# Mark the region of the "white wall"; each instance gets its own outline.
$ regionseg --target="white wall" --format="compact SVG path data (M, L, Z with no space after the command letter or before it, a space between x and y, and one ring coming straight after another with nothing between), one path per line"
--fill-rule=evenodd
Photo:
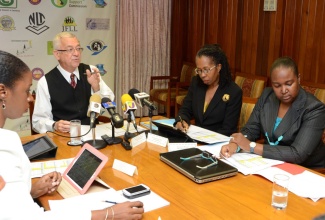
M39 76L46 73L58 64L51 52L51 41L56 34L63 31L73 32L79 39L84 50L82 57L82 62L93 65L100 64L104 64L104 69L108 72L102 76L109 87L114 91L115 53L115 29L116 7L116 0L96 0L99 4L89 0L20 0L13 0L9 1L0 1L0 35L1 43L0 49L11 53L17 56L27 63L31 69L35 78L33 82L32 90L35 90ZM17 131L21 136L30 135L30 130L29 113L27 112L22 118L13 120L6 120L5 128ZM91 46L95 41L102 43L104 49L101 50L97 53ZM106 5L100 5L103 1Z

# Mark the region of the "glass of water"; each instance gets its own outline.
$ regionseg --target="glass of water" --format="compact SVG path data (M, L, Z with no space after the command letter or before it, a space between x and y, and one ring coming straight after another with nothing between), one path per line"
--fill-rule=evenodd
M272 194L272 206L277 209L284 209L287 207L288 197L288 196L289 176L282 174L275 174L274 176Z
M81 137L77 137L81 135L81 121L79 120L71 120L70 123L70 140L69 145L75 145L73 146L81 145L82 143Z

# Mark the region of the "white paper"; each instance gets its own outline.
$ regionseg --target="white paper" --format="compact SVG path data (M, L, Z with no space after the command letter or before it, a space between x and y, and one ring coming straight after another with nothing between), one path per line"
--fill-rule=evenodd
M113 166L111 167L122 172L130 176L133 176L134 174L138 174L137 167L133 165L127 163L117 159L114 159Z
M218 143L212 144L200 146L198 147L203 151L205 150L209 152L218 158L220 158L220 153L222 146L227 144L229 142L222 142Z
M158 145L163 147L167 147L166 146L168 142L168 138L167 138L157 135L150 133L148 133L147 142Z
M145 142L146 142L146 137L145 133L140 133L142 134L138 135L131 139L131 143L130 143L132 147L132 148L136 147L141 144Z
M174 151L186 149L190 148L194 148L197 147L197 143L195 142L188 142L186 143L168 143L168 150L169 152Z
M222 142L229 142L230 138L230 137L220 134L216 132L193 125L190 125L188 130L187 130L186 134L193 139L204 143L210 144Z
M64 172L73 159L74 158L70 158L68 159L54 160L39 162L32 162L31 165L31 178L41 177L44 175L52 172L55 171L62 173Z

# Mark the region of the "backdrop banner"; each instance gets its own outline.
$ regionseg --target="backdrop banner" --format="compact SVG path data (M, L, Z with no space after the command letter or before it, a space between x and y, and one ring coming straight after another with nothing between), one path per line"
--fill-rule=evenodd
M0 0L0 35L1 43L0 50L6 51L15 55L23 60L32 69L33 83L32 90L35 90L38 80L58 64L52 53L52 40L57 33L65 31L74 33L78 38L84 50L82 54L82 62L93 65L98 67L104 80L110 88L114 91L115 36L115 22L116 0ZM17 131L21 136L30 135L30 130L29 113L26 113L22 118L14 120L7 120L5 127L8 129Z

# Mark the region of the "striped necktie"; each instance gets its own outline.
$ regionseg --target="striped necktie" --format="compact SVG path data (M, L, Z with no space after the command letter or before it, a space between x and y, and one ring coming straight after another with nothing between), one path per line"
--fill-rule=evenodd
M70 76L71 80L71 83L70 83L73 88L75 88L76 87L75 74L72 73Z

